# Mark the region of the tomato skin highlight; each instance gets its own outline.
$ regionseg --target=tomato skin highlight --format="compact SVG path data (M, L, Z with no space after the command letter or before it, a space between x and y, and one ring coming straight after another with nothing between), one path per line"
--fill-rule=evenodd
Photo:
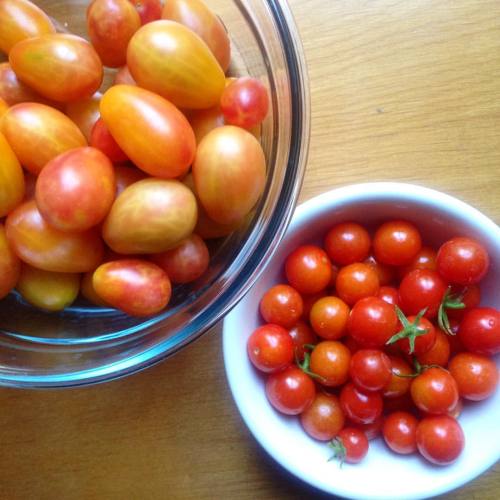
M494 308L484 307L478 307L467 312L464 316L460 324L458 331L458 339L466 349L474 353L486 355L494 355L500 353L500 312Z

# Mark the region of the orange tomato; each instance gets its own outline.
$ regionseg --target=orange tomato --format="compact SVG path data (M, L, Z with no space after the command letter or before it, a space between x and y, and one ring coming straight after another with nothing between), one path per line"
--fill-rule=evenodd
M0 299L5 297L15 286L19 277L21 264L19 259L10 246L6 236L6 232L4 226L0 223Z
M141 24L145 24L160 19L162 10L162 0L128 0L133 4L139 15L141 19Z
M90 139L90 135L93 127L100 116L99 106L102 95L100 92L96 92L93 96L80 100L69 103L66 105L65 110L66 115L76 124L83 134L88 142Z
M216 128L221 127L225 125L224 117L220 108L220 106L215 106L210 108L196 111L190 116L189 120L194 132L197 144L199 144L204 137L211 131Z
M1 119L3 115L7 110L9 106L8 105L4 99L0 97L0 119Z
M46 98L59 102L68 102L91 97L99 88L102 82L103 74L103 67L98 55L90 43L82 38L73 35L57 33L24 40L15 45L9 53L9 61L18 78Z
M17 43L25 39L35 37L46 34L55 33L55 29L50 19L41 9L31 2L26 0L2 0L0 3L0 49L8 54L12 47Z
M9 108L4 115L0 125L0 130L4 135L22 165L36 176L49 160L70 149L87 145L85 138L77 126L63 113L51 107L37 103L21 103Z
M83 275L80 285L80 291L83 297L92 303L98 306L105 307L109 306L97 293L94 288L93 283L93 277L94 271L89 271Z
M133 77L140 86L150 90L164 97L180 108L197 109L208 108L216 105L219 101L225 85L225 76L219 64L206 44L193 32L181 24L172 21L162 20L143 25L135 34L130 41L127 52L127 64Z
M23 199L25 191L24 175L20 163L2 133L0 133L0 217L4 216L19 204Z
M173 105L163 98L149 91L135 86L123 85L118 85L110 88L103 96L100 107L101 115L111 134L121 148L134 164L146 172L153 176L164 178L172 178L184 175L193 161L196 145L194 134L185 116Z
M91 42L99 55L103 64L109 67L119 67L124 65L126 61L126 53L129 40L141 25L141 20L137 12L132 3L127 0L94 0L89 6L87 10L87 28Z
M23 102L40 102L49 104L49 101L45 99L19 80L8 62L0 63L0 97L10 106Z
M31 200L24 203L9 213L6 222L6 234L11 247L20 259L36 268L49 271L75 273L86 272L96 268L102 260L103 254L103 247L102 242L97 231L93 229L82 233L70 233L60 231L48 225L37 209L35 201Z

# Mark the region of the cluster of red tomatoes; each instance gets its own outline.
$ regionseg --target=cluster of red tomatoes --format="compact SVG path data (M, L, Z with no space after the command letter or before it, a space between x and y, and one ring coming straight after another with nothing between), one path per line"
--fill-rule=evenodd
M329 442L336 455L349 462L359 462L368 452L368 441L381 433L389 448L396 453L409 454L418 451L431 462L442 465L452 463L464 448L464 435L457 418L461 411L462 400L480 401L492 395L498 384L498 370L491 356L500 353L500 311L490 307L480 307L480 289L478 284L488 271L489 255L481 243L471 238L457 237L446 241L438 250L422 245L421 234L411 222L393 219L378 227L372 237L364 227L354 222L339 223L326 234L323 247L308 244L296 248L285 260L285 273L288 283L274 286L265 293L260 302L260 313L266 323L251 334L247 346L249 358L256 368L268 375L265 386L267 396L273 407L284 414L299 415L303 429L315 439Z
M267 88L258 79L226 77L231 58L229 36L219 18L200 0L170 0L163 6L160 0L92 0L85 13L90 42L80 37L57 32L49 16L28 0L1 0L0 5L0 50L8 56L8 62L0 64L0 217L7 217L0 227L0 299L16 288L27 302L52 312L63 309L72 303L80 292L93 303L115 307L131 315L148 316L164 309L171 297L171 284L192 282L204 273L210 261L205 239L224 237L243 224L263 191L266 177L265 157L260 142L260 125L269 110ZM101 92L104 66L118 69L113 85Z

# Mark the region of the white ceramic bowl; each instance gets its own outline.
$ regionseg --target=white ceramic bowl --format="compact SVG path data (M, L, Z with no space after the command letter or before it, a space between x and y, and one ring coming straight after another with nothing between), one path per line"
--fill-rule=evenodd
M353 220L372 226L389 219L402 218L412 221L420 228L425 243L436 246L452 236L465 235L477 238L487 247L491 258L491 269L482 284L482 304L500 308L500 228L477 210L451 196L419 186L397 183L370 183L343 187L323 194L310 200L298 207L285 237L259 279L247 295L224 320L223 344L226 372L234 399L245 422L255 437L273 458L294 475L323 491L349 498L362 499L418 499L431 497L456 488L473 479L500 459L500 389L494 396L483 402L466 405L459 420L464 430L466 439L465 451L453 465L442 467L432 466L416 454L406 457L393 454L386 447L381 438L371 441L368 455L361 464L339 467L337 461L327 461L331 454L326 444L313 440L302 430L298 418L281 415L270 406L264 393L264 378L258 374L249 361L246 352L247 338L261 322L258 311L258 304L264 292L278 282L284 282L283 265L286 256L299 245L308 242L320 243L328 228L339 222ZM496 364L500 366L500 355Z

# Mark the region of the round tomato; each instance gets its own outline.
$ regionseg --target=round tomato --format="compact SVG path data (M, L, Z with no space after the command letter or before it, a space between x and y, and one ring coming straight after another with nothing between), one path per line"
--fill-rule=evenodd
M422 354L417 354L417 360L422 365L437 365L445 367L447 366L450 355L450 341L447 339L450 337L439 328L434 328L435 332L435 341L431 348Z
M95 123L91 131L89 145L103 152L113 163L122 163L128 161L128 156L123 151L114 139L101 117Z
M25 193L25 182L23 172L20 164L12 149L2 133L0 133L0 217L5 216L23 200Z
M265 293L260 302L260 313L266 322L277 324L286 328L290 328L296 324L302 314L303 306L302 296L292 287L288 285L280 284L271 288Z
M420 250L422 245L419 231L413 224L407 221L399 220L394 220L382 224L377 230L373 239L373 247L376 260L384 264L399 266L407 265L413 260Z
M377 294L377 297L392 305L399 305L399 293L397 289L393 287L389 286L381 286Z
M0 299L5 297L15 286L19 278L21 264L19 259L12 249L7 239L4 226L0 223Z
M409 364L399 356L390 356L392 376L389 382L383 389L382 393L385 398L395 399L396 398L400 398L408 393L412 380L411 376L413 371Z
M345 418L338 399L336 395L319 392L316 395L311 405L301 414L300 419L302 426L308 435L320 441L330 441L337 435L344 425Z
M349 372L351 379L361 390L376 391L383 389L390 382L392 375L390 358L380 350L372 350L362 349L355 352L351 359Z
M414 270L421 269L436 271L437 269L437 253L433 248L424 246L420 250L409 264L398 269L398 274L401 279L404 278L405 275Z
M285 328L278 325L271 324L267 324L257 328L250 336L247 343L247 350L249 358L253 365L258 369L266 373L272 373L282 370L292 363L294 355L294 344L292 339Z
M326 340L318 343L311 353L310 360L310 371L320 377L319 381L322 385L333 387L342 385L347 381L349 374L349 368L351 356L349 349L343 344L337 341L330 341Z
M384 439L388 447L393 451L399 454L411 454L417 450L416 435L418 420L411 413L399 411L392 413L385 418L382 430Z
M338 224L331 228L328 232L325 238L324 245L325 249L331 260L335 263L343 266L357 262L363 262L368 256L371 244L371 240L369 234L365 228L359 224L352 222L347 222Z
M289 333L294 343L294 352L296 356L299 360L303 360L305 352L308 352L308 349L304 346L309 345L317 344L318 338L312 329L303 321L299 320L293 327L289 329Z
M381 433L382 426L384 418L382 414L377 419L370 423L366 424L362 424L353 422L347 419L346 426L355 428L361 430L369 441L377 438Z
M302 294L303 302L303 313L302 317L305 321L309 321L310 317L310 312L314 304L320 299L327 296L327 292L324 290L320 291L320 292L312 294Z
M379 288L379 281L377 273L370 265L363 263L354 263L341 268L338 273L336 281L336 291L339 297L351 306L363 298L377 295Z
M358 463L366 456L369 447L369 443L367 438L363 431L353 427L346 427L340 431L336 439L333 440L330 446L334 451L334 457L339 458L341 462L354 463Z
M101 92L96 92L93 96L66 104L65 111L66 115L76 124L83 134L88 142L89 140L90 142L91 132L100 115L99 107L102 96Z
M310 314L310 322L313 329L317 335L324 339L331 340L337 340L345 335L350 310L346 303L337 297L333 296L326 296L318 300L312 307Z
M454 287L451 288L450 295L454 302L457 302L463 304L464 308L458 308L450 307L449 303L444 304L448 318L453 319L461 320L467 311L468 311L479 306L481 299L481 291L479 285L471 285L464 288Z
M383 407L383 403L381 395L377 392L363 391L359 389L350 381L341 389L340 396L340 402L345 415L351 420L357 423L366 424L373 422L381 415Z
M458 338L467 350L478 354L493 355L500 353L500 312L494 308L484 307L478 307L467 312L464 316L460 324L458 331Z
M424 317L416 316L402 317L401 331L394 335L390 343L397 339L396 346L403 352L407 354L414 354L418 356L428 352L434 345L436 341L436 333L434 325Z

